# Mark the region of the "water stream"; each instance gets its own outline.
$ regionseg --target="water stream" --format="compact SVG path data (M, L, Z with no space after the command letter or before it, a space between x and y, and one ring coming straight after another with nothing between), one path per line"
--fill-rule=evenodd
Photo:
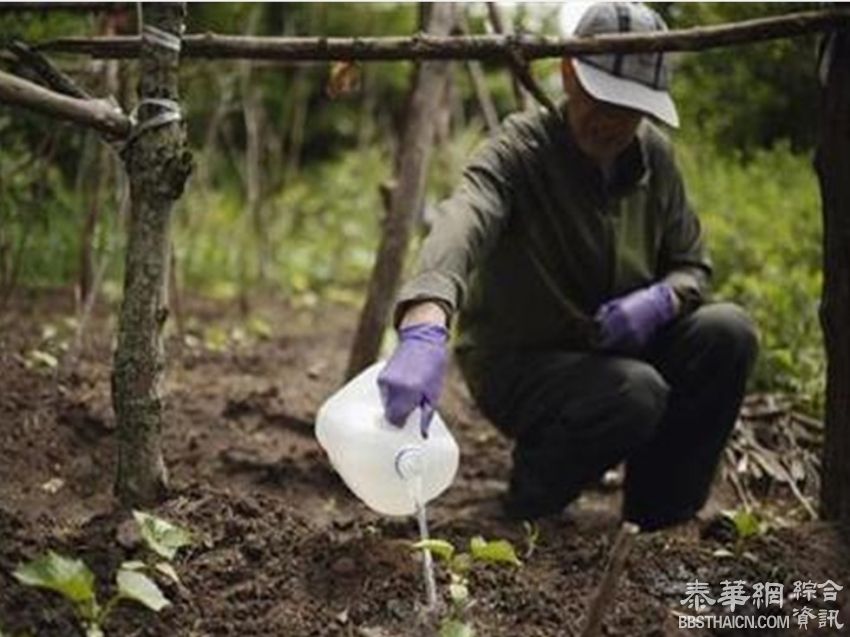
M427 509L422 497L422 480L419 475L405 481L414 503L421 541L429 539L429 535L427 519ZM423 552L423 577L425 582L426 600L426 610L431 611L437 609L437 602L436 587L432 555L430 550L426 549Z

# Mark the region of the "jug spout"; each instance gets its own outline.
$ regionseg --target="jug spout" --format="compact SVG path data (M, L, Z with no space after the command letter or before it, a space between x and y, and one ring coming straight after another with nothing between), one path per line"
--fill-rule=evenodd
M404 480L410 480L421 477L423 473L423 451L421 447L415 446L410 446L400 449L396 455L395 462L395 469L400 478Z

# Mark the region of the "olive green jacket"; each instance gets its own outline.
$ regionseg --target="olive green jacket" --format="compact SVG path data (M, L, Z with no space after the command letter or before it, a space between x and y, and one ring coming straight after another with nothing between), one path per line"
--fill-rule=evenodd
M566 348L593 348L597 331L592 317L602 302L664 278L678 295L683 313L690 311L703 300L712 268L704 248L700 223L687 202L684 186L667 138L647 120L640 125L634 142L618 157L608 178L575 144L564 114L541 111L514 115L505 120L501 134L484 145L464 171L461 185L440 205L421 252L417 274L401 289L396 309L396 325L408 303L428 299L437 301L457 318L457 349L468 380L491 354L513 349Z

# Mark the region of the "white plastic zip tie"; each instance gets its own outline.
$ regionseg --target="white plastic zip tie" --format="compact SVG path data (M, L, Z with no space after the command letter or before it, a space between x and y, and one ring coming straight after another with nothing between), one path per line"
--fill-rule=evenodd
M151 25L144 25L142 33L142 40L150 43L179 53L181 49L181 37L168 32Z

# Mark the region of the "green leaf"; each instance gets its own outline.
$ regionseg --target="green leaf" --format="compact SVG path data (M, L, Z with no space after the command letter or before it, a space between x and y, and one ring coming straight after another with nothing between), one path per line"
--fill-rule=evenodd
M465 573L471 569L472 565L472 558L469 554L464 552L465 553L459 553L454 556L449 563L449 568L452 573L459 574Z
M119 570L116 579L120 595L124 598L133 600L156 612L171 604L155 582L142 573L134 571Z
M172 560L179 549L192 543L192 535L186 530L165 520L140 511L134 511L133 515L139 527L141 535L148 548L167 561Z
M428 539L426 540L422 540L413 544L412 547L417 550L429 550L434 554L447 561L451 560L455 550L454 546L448 541L437 539Z
M15 578L24 585L48 589L59 593L76 604L94 603L95 597L95 576L82 560L69 558L50 551L48 553L26 564L19 566L14 573Z
M139 571L144 570L147 566L144 561L136 560L132 560L130 561L126 561L121 564L119 568L122 570L135 571Z
M721 512L724 516L731 520L735 527L737 535L740 539L746 539L758 535L763 532L763 525L758 515L750 509L743 508L739 510L729 510Z
M104 634L102 630L99 625L95 624L90 626L86 630L86 637L104 637Z
M536 549L540 536L540 528L535 522L523 521L523 527L525 531L526 548L524 556L526 559L530 558Z
M50 353L39 350L32 350L28 355L28 359L32 365L37 365L49 368L54 370L58 365L58 359Z
M261 339L267 339L271 338L273 334L272 329L268 322L258 317L253 317L248 320L246 327L249 333L254 336Z
M170 563L166 562L160 562L155 565L155 569L175 583L180 584L180 579L175 569Z
M506 540L502 540L486 541L482 536L476 536L471 539L470 544L470 551L474 559L492 563L506 563L520 566L521 562L518 558L514 548L511 543Z
M475 632L471 625L454 619L443 622L439 633L439 637L475 637Z
M459 604L465 603L469 597L469 591L467 586L462 583L457 582L449 584L449 591L450 597L454 603Z

